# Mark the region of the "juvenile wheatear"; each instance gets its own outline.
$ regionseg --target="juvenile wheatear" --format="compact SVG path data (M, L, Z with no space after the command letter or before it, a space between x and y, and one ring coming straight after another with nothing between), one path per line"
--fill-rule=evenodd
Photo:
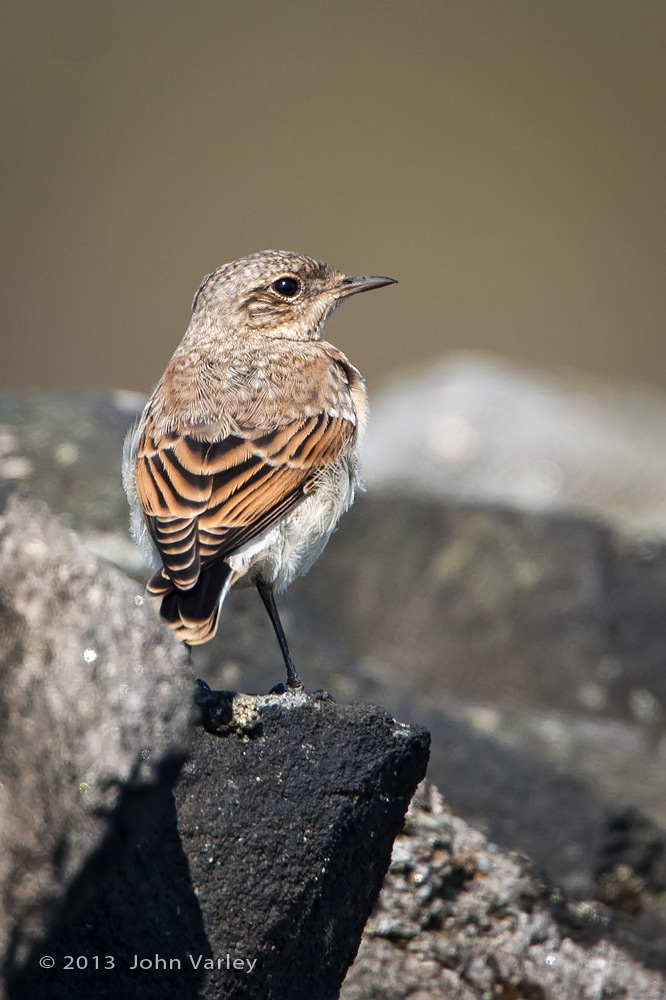
M194 299L190 325L137 424L125 441L123 480L132 511L132 532L145 553L154 559L156 549L163 566L148 581L148 594L161 600L161 612L179 639L192 646L208 641L216 632L221 605L231 586L256 586L269 613L285 662L289 687L302 686L290 654L273 595L309 569L324 548L341 514L351 506L358 477L357 445L365 424L367 408L364 380L343 353L321 339L324 321L343 299L353 294L393 283L395 279L376 276L349 277L318 260L290 252L268 250L223 265L204 279Z

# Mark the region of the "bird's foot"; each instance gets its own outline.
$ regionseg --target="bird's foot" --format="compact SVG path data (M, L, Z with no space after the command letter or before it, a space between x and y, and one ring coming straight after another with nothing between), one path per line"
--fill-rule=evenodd
M233 692L213 690L205 681L199 678L196 682L195 703L202 711L202 721L205 728L210 731L216 731L230 723L233 717Z
M289 659L286 664L287 668L287 689L296 691L300 690L304 690L304 685L291 659Z
M319 689L312 692L310 696L313 700L322 701L327 701L334 702L335 700L329 692L324 689Z
M292 687L280 682L270 689L269 694L277 694L284 695L291 691L301 691L306 694L308 698L317 701L327 701L334 702L333 698L327 690L319 689L310 693L305 691L304 687L301 683L300 687Z

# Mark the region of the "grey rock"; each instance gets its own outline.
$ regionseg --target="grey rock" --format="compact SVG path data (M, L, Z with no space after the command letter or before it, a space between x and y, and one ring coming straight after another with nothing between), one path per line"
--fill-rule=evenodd
M184 656L152 611L144 605L138 586L95 556L41 504L13 497L0 515L0 666L3 682L0 764L0 943L4 976L10 980L24 968L53 927L81 902L100 870L114 862L169 790L187 753L192 715L191 681L184 666Z
M414 790L426 771L429 738L425 730L401 725L371 706L339 706L330 701L292 693L259 697L236 695L227 698L230 710L217 734L199 729L175 794L175 802L164 809L155 829L52 948L56 969L38 973L13 991L12 1000L76 997L89 990L98 998L141 997L256 998L260 1000L335 1000L390 861L391 848ZM111 954L117 959L112 974L91 968L73 973L61 971L65 954ZM157 955L182 965L133 970L134 956L151 960Z
M449 500L506 504L527 511L566 511L596 518L634 537L666 537L666 454L663 448L663 429L666 423L666 396L659 389L628 383L610 382L570 372L554 372L523 367L484 355L462 354L432 363L427 369L402 375L373 400L372 417L363 446L364 466L370 487L415 492Z
M408 997L423 1000L476 1000L480 997L532 997L541 1000L627 1000L662 1000L666 995L666 979L656 971L643 968L628 953L603 937L607 915L602 906L572 909L519 857L502 852L448 810L434 787L423 787L410 808L404 832L395 843L391 867L376 909L366 927L358 956L343 986L339 1000L401 1000Z

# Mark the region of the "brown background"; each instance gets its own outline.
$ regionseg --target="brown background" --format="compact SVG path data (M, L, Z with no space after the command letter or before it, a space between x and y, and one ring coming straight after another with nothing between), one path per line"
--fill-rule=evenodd
M245 0L26 0L4 4L0 62L3 135L2 383L13 385L109 385L147 390L160 374L187 324L190 301L202 275L220 263L256 249L276 247L306 251L350 272L393 274L401 285L353 301L332 320L328 333L376 383L391 369L453 349L478 347L509 356L666 383L666 193L666 3L662 0L363 0L256 2Z

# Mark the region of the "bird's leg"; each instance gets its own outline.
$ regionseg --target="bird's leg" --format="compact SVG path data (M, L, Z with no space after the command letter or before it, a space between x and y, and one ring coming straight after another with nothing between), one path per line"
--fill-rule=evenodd
M303 684L294 665L279 616L273 593L272 587L258 578L255 584L270 618L283 656L287 671L287 686L291 689L298 689L303 688Z

